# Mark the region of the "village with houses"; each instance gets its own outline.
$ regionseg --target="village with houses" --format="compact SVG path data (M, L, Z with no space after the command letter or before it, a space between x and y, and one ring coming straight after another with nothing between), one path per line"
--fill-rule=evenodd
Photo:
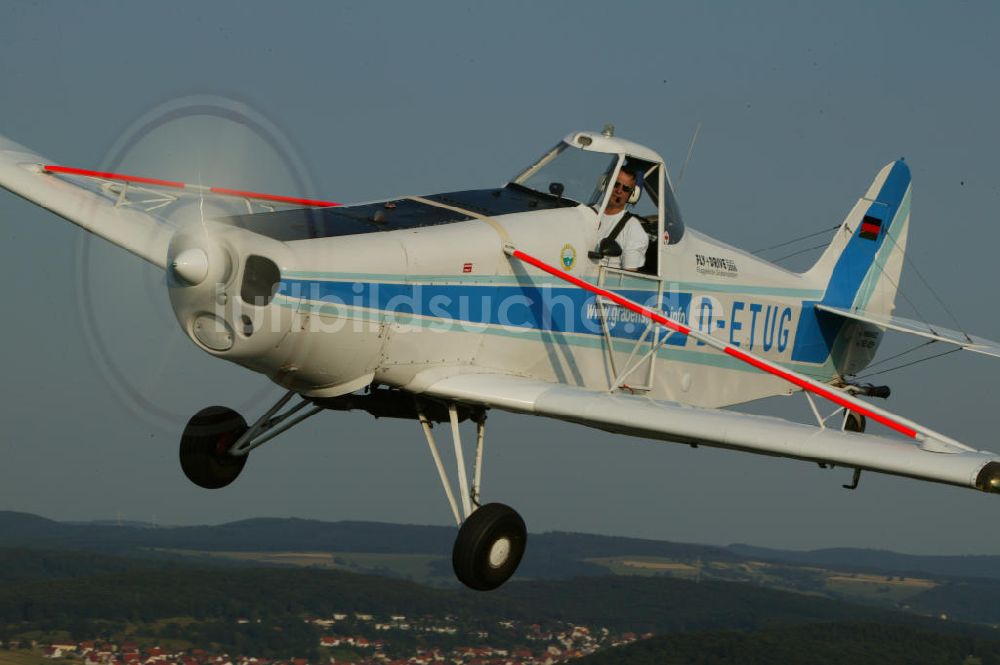
M312 657L267 658L248 654L217 653L210 648L170 648L136 639L115 643L95 639L78 641L12 640L0 644L0 665L37 663L44 664L56 660L75 665L349 665L431 665L435 664L474 665L551 665L575 660L604 649L618 647L653 637L652 633L613 633L607 629L560 623L552 627L506 620L497 622L496 632L503 635L500 646L490 645L490 630L462 631L456 617L430 618L410 618L398 614L382 617L364 613L338 613L328 617L307 617L303 621L316 629L319 644ZM394 648L394 635L423 636L406 643L424 643L407 654L401 654L399 648ZM433 646L435 635L460 646ZM250 624L252 619L239 618L236 624Z

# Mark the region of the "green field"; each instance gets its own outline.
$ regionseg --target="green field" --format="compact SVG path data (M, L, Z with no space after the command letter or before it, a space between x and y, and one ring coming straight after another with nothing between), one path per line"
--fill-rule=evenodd
M823 595L870 602L903 602L935 587L939 583L927 578L922 578L846 572L812 566L798 566L755 561L736 563L713 561L696 562L644 556L617 556L586 559L590 563L599 565L616 575L661 576L691 580L718 580L747 582L771 588Z
M690 563L655 557L639 557L606 557L585 559L587 562L605 567L610 572L617 575L628 575L651 576L662 575L685 579L695 579L698 574L698 565Z
M847 575L832 573L826 576L826 589L830 591L846 597L855 598L876 599L881 598L899 602L906 600L935 587L937 583L929 579L865 574L855 574Z
M347 572L360 573L390 574L421 583L440 583L440 577L435 575L431 565L435 562L443 561L445 557L423 554L398 554L347 552L297 551L206 551L171 549L160 549L156 551L193 557L201 557L260 564L339 570Z

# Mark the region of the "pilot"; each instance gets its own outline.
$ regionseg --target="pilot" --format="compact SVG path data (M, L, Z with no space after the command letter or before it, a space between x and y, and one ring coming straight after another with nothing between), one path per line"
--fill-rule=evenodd
M621 256L606 258L608 267L636 271L643 267L649 238L638 219L626 210L626 206L636 202L642 186L637 181L636 171L626 163L618 173L607 205L598 219L598 239L610 238L617 241L622 248Z

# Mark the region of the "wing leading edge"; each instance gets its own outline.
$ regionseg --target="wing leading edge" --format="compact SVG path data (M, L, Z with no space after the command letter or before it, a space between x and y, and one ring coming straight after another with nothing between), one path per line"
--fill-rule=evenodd
M166 268L168 245L172 229L146 212L126 207L116 207L113 201L100 194L45 172L43 166L48 161L20 145L0 136L0 186L52 212L161 268Z
M434 380L429 376L408 386L424 395L521 413L550 417L611 432L665 441L703 445L866 470L993 492L1000 492L1000 457L992 452L925 447L902 440L800 424L776 418L714 409L705 409L633 395L616 394L498 374L463 374Z

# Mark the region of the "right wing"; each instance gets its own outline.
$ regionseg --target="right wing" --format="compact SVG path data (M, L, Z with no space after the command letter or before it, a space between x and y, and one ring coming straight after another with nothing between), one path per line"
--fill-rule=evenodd
M611 432L658 440L703 445L866 470L977 489L988 492L1000 492L1000 456L990 452L914 443L903 440L796 423L777 418L716 409L700 408L633 395L604 392L501 374L475 373L436 378L432 373L421 377L406 388L427 396L563 420Z
M43 165L51 163L20 145L0 136L0 186L46 209L104 239L161 268L166 268L168 244L174 230L167 224L147 212L129 207L117 206L112 198L44 170Z

